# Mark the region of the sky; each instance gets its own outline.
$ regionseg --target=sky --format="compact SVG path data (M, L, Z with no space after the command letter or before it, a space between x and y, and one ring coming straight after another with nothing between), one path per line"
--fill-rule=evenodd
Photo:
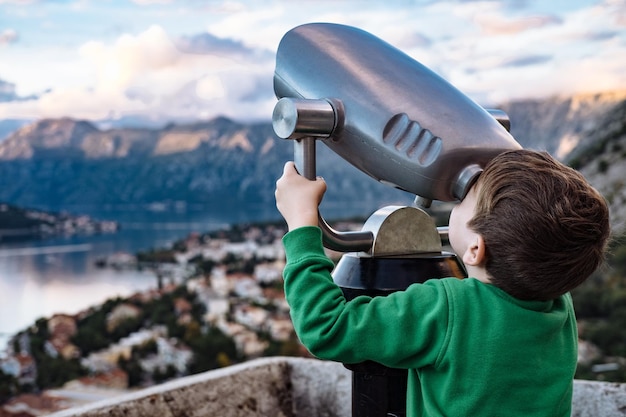
M358 27L390 43L434 71L485 107L512 100L626 89L626 0L505 0L499 1L433 0L243 0L235 1L159 0L0 0L0 120L67 117L95 121L141 120L157 124L208 119L224 116L243 121L269 120L276 101L272 87L276 50L283 35L297 25L313 22L333 22Z

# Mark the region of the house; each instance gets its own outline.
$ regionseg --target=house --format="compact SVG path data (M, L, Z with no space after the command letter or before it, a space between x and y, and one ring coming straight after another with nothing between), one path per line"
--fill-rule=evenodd
M117 364L120 358L129 359L131 356L133 347L141 345L150 340L162 337L167 334L167 330L165 326L155 326L150 329L144 329L133 333L122 339L116 344L111 345L107 348L100 351L91 353L88 357L81 360L81 364L93 372L107 372L117 367Z
M114 308L107 316L106 321L107 331L110 332L114 331L117 326L122 322L126 320L138 317L142 312L140 308L134 305L127 303L122 303Z
M229 313L230 309L230 302L225 298L215 296L209 299L208 302L207 312L204 317L205 321L210 323L214 323L224 317Z
M250 330L242 324L229 322L222 320L216 324L217 328L226 335L229 336L234 340L237 350L248 358L254 358L260 356L270 344L265 341L261 341L256 333Z
M29 384L34 384L37 376L37 372L36 363L34 359L30 354L21 353L16 355L8 357L0 362L0 368L4 374L10 375L16 378L20 384L24 385Z
M294 333L293 322L288 318L271 318L268 323L269 333L272 340L281 341L287 341L291 338Z
M267 244L258 246L256 250L255 255L259 259L279 259L284 258L284 249L282 245L282 241L280 240Z
M72 359L80 356L80 351L77 346L71 343L71 339L77 331L76 317L64 314L56 314L51 317L47 323L49 338L45 345L45 349L50 356L55 357L59 355L65 359Z
M163 337L156 338L157 350L157 354L141 360L141 365L144 370L148 372L153 372L158 369L162 371L169 366L172 366L181 374L185 373L188 365L193 357L193 352L187 347L179 343L174 339L167 339Z
M242 304L235 307L234 312L234 320L252 330L259 331L263 329L263 327L269 316L269 312L263 308L251 306L247 304Z
M263 297L263 293L262 290L254 279L250 276L243 274L229 274L228 278L233 284L233 290L238 297L250 299L259 299Z
M270 284L277 281L282 281L282 273L284 266L284 262L279 263L275 262L270 263L262 263L255 266L254 272L254 276L256 280L260 283L265 284Z
M116 367L107 371L94 374L94 375L84 377L65 383L63 389L80 390L95 388L102 388L107 389L124 390L128 388L128 374L120 368Z
M219 267L214 267L211 273L211 277L210 281L211 289L217 294L223 297L227 297L232 290L234 286L233 282L227 278L226 272L226 268L223 266Z
M93 372L98 373L108 372L116 368L120 358L129 359L131 356L132 350L132 346L126 345L123 346L118 344L119 345L112 345L107 348L97 352L92 352L88 357L81 359L81 365Z
M249 259L256 254L257 248L257 243L250 241L245 241L243 242L228 242L223 248L226 253L230 253L237 256L240 256L244 259Z

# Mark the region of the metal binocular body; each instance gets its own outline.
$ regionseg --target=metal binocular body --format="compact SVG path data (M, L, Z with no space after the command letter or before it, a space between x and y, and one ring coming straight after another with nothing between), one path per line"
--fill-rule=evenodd
M380 39L360 29L336 24L315 23L298 26L285 34L278 47L273 87L278 100L273 113L273 128L280 138L294 139L296 165L301 173L309 178L315 178L315 141L321 141L344 159L381 183L415 194L426 207L432 200L451 201L462 200L487 163L498 153L521 147L508 132L509 120L504 112L484 109L445 80L412 58ZM345 252L354 250L372 252L378 230L342 234L332 231L320 216L326 247Z

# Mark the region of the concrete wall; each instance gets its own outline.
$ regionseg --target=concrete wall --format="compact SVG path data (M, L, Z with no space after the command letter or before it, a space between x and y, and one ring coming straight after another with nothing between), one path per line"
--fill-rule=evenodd
M351 373L340 364L309 359L276 357L260 359L222 369L182 378L160 385L85 406L71 409L50 415L49 417L94 417L98 416L123 417L192 417L209 416L232 417L265 417L269 416L284 417L351 417ZM590 381L575 381L572 417L617 417L626 416L626 384L605 383Z

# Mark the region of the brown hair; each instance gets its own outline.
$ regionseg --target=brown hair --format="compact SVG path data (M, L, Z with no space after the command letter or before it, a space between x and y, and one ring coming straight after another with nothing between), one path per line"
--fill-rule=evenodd
M603 262L610 232L608 207L604 199L585 179L581 174L557 161L547 153L528 150L507 151L493 159L487 166L477 181L477 202L473 219L468 222L468 226L483 237L486 249L486 270L494 284L516 298L528 300L549 300L564 294L582 283Z

